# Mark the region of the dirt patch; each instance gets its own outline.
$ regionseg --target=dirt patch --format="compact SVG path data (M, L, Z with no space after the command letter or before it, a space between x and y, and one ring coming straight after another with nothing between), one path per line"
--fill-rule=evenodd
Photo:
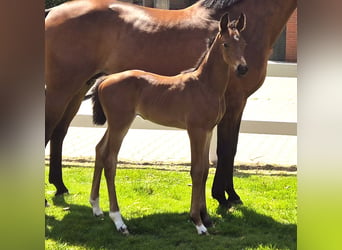
M274 175L297 175L297 166L294 165L290 166L282 166L266 164L267 165L247 164L239 164L234 166L234 170L235 174L251 174ZM123 161L119 161L118 168L131 169L152 169L170 171L189 171L190 166L190 162L141 162ZM63 167L93 167L95 159L92 157L73 157L69 158L63 158ZM210 173L214 173L216 166L215 164L210 164ZM49 164L49 160L48 156L45 160L45 164L48 165Z

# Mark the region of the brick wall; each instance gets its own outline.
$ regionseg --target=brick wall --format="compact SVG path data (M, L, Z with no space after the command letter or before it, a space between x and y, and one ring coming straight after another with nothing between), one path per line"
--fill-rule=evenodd
M154 0L121 0L119 1L133 3L135 4L142 5L149 7L154 7Z
M292 62L296 62L297 60L297 8L288 21L287 25L286 26L286 55L285 57L286 61Z
M144 5L148 7L154 7L154 0L144 0Z
M170 9L182 9L190 5L190 1L188 0L171 0L170 3Z

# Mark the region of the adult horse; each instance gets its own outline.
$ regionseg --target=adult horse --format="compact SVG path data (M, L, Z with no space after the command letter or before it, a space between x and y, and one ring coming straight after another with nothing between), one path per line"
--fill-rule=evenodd
M246 18L242 13L238 20L229 21L228 12L222 16L219 25L219 31L207 52L195 70L183 72L174 76L164 76L140 70L130 70L103 77L96 81L96 85L93 97L93 118L95 123L103 125L108 120L108 127L103 137L96 147L96 157L90 201L94 215L104 215L99 206L99 197L100 181L103 169L105 174L109 196L110 206L109 216L113 221L118 231L128 235L127 227L122 220L117 199L115 185L115 179L117 163L117 157L123 140L134 118L138 115L159 124L188 130L191 148L191 171L192 187L190 216L196 227L198 234L207 234L207 227L212 225L206 206L205 189L209 166L209 148L213 129L221 119L225 112L226 107L225 92L229 84L229 76L232 70L239 76L245 75L248 69L243 55L246 44L240 32L244 30L246 25Z
M262 85L266 75L267 61L274 43L297 4L297 0L201 0L184 10L157 10L111 0L84 1L80 0L66 3L50 10L45 22L46 30L45 34L46 110L46 144L50 139L50 168L49 181L57 187L57 195L68 191L63 182L61 164L62 142L72 119L76 113L85 94L90 87L88 80L98 73L112 73L135 68L166 75L174 75L181 71L194 65L200 55L206 48L206 39L217 32L217 21L224 12L229 11L232 17L237 17L242 11L248 16L249 24L244 33L247 46L244 54L250 69L248 76L240 79L231 73L230 88L226 93L227 99L227 112L218 126L218 142L217 149L218 159L216 172L211 194L222 205L242 202L234 189L233 180L233 166L242 114L247 98Z

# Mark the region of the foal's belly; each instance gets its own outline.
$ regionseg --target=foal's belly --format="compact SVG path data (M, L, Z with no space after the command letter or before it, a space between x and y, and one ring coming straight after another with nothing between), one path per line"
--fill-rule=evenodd
M165 126L178 128L182 129L186 129L187 128L185 118L184 119L186 111L180 107L171 107L174 105L159 105L155 104L157 105L143 105L137 110L137 114L141 116L142 118L158 124L161 125Z
M200 127L208 129L212 129L220 120L224 112L224 102L218 98L210 98L208 99L202 96L197 98L193 96L179 93L180 94L168 98L162 95L156 95L152 98L144 99L140 100L139 105L137 105L136 113L142 117L142 118L164 126L186 129L190 127Z
M142 118L150 121L160 125L170 127L182 129L187 129L187 127L185 123L174 120L164 119L161 117L162 118L152 119L157 117L149 118L149 119L140 114L139 114Z

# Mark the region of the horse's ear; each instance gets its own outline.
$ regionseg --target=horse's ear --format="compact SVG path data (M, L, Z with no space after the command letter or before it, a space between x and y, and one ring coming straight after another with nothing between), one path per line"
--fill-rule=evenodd
M238 22L236 26L236 27L239 31L239 32L243 31L246 27L246 15L243 13L241 13L240 18L239 16Z
M228 29L229 18L229 14L227 13L226 13L221 17L220 22L220 33L226 32Z

